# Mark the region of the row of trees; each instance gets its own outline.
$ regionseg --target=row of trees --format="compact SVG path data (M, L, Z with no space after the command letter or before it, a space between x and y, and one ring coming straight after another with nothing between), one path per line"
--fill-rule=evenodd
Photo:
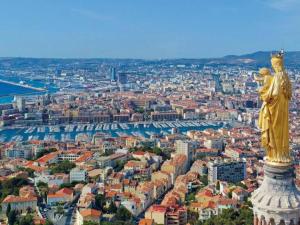
M21 216L17 210L12 209L10 204L9 204L6 211L6 215L8 219L8 224L11 225L30 225L34 224L34 219L32 213L32 211L29 207L25 216ZM46 220L46 221L45 225L53 225L53 224L50 220Z
M197 213L191 212L189 212L188 218L188 222L192 225L252 225L253 223L253 213L251 209L247 207L243 207L238 210L230 209L225 209L220 215L211 217L211 218L205 221L200 221L197 219L198 217Z

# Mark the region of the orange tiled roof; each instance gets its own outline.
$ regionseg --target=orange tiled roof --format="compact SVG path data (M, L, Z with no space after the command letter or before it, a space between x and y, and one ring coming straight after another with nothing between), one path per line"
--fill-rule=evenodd
M93 153L89 151L85 152L84 152L83 156L82 154L79 158L77 158L75 162L84 162L93 156Z
M153 224L153 220L151 219L141 219L139 223L139 225L152 225Z
M137 151L133 153L132 154L132 155L141 156L145 155L146 153L142 151Z
M62 188L62 189L57 192L57 193L61 193L64 194L69 195L73 194L73 190L69 188Z
M166 206L158 205L153 205L148 209L153 212L153 211L166 213L167 209L167 207Z
M64 188L60 190L53 194L48 194L47 197L50 198L61 198L72 195L73 194L73 190L68 188Z
M46 163L51 160L55 158L60 153L58 152L52 152L50 153L45 155L36 160L37 162L42 163Z
M99 218L101 216L102 212L98 210L94 209L84 209L80 211L80 213L82 216L83 217L95 217Z

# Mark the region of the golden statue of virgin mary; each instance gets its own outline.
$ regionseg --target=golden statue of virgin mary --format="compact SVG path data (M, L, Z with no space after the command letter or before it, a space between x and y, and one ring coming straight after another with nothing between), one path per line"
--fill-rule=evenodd
M290 164L291 160L289 146L289 103L292 94L291 89L291 84L288 75L285 71L284 67L283 52L271 56L271 63L274 71L274 75L268 74L264 68L265 73L263 85L259 91L260 97L263 102L259 116L259 127L261 130L261 142L266 151L266 157L267 163L278 165L283 165Z

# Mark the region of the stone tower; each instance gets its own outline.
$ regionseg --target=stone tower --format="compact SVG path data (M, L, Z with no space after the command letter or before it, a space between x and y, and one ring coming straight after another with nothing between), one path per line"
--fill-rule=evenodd
M253 225L300 225L300 192L295 185L294 180L294 171L292 165L283 166L279 166L269 165L266 161L264 168L264 179L262 184L252 195L251 200L253 204L254 221Z

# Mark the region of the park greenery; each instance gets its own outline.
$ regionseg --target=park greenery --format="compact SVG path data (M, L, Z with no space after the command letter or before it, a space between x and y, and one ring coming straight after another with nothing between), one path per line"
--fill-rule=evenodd
M45 223L45 225L53 225L55 224L51 221L47 219Z
M67 160L65 160L61 162L56 164L51 164L50 167L50 173L53 174L58 173L62 173L69 174L70 170L75 167L76 167L76 164Z
M117 207L113 201L108 203L106 198L105 200L105 196L101 194L97 194L95 197L95 208L102 211L102 212L110 214L115 214L115 216L116 220L113 222L101 222L101 224L111 225L114 224L118 225L116 224L124 225L131 224L133 218L131 213L123 206ZM108 204L108 208L107 206Z
M12 210L11 207L8 207L6 213L8 220L8 224L11 225L30 225L34 224L33 218L32 214L28 212L26 215L20 215L17 210Z
M15 177L4 181L0 181L0 202L2 202L4 198L8 195L19 195L19 189L24 186L29 184L27 179Z
M238 210L230 209L224 209L222 213L220 215L211 217L211 218L205 221L194 220L197 218L197 214L193 214L189 215L189 220L188 222L192 225L252 225L253 223L253 213L251 209L247 207L243 207Z
M98 225L101 224L93 221L84 221L83 225Z

